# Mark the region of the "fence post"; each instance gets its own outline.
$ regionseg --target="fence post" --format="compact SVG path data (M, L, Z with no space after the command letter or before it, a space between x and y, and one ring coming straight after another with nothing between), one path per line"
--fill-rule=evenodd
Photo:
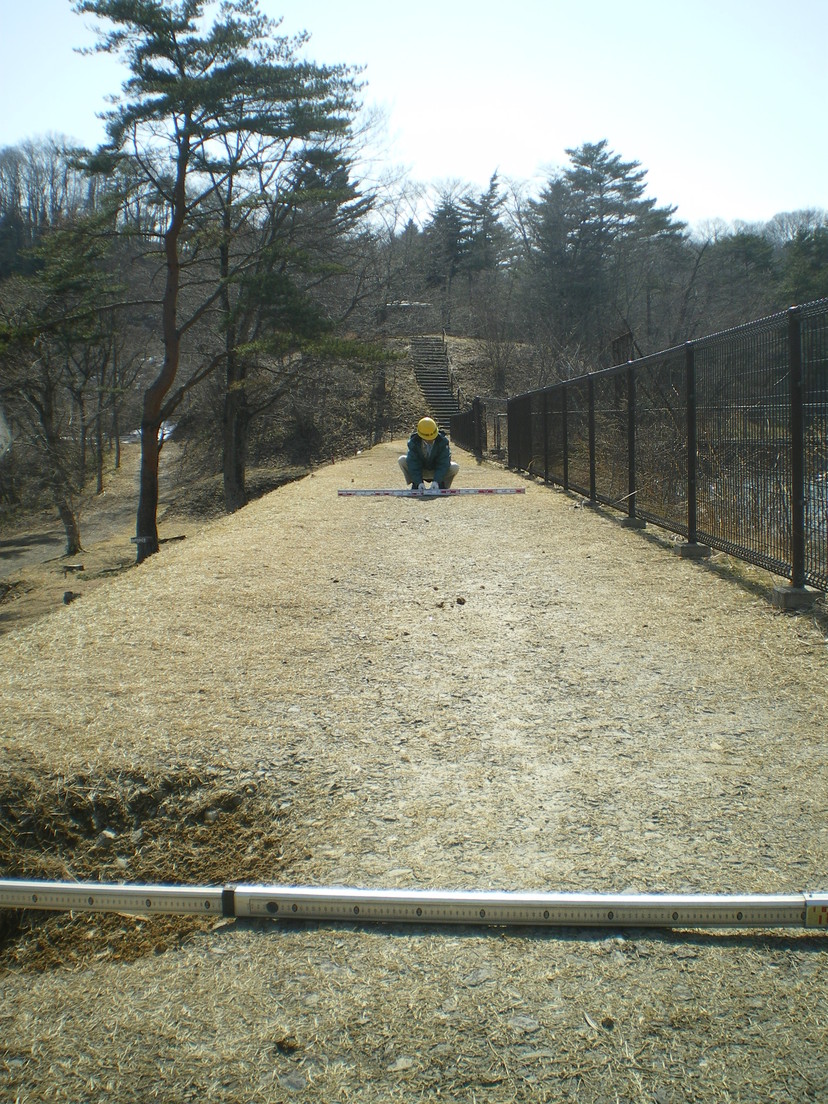
M478 459L482 459L485 443L482 422L482 403L480 397L475 397L472 404L474 431L474 446L475 454Z
M697 521L697 417L696 392L695 350L692 342L686 342L685 347L686 410L687 488L687 542L679 546L680 555L684 558L698 559L708 557L711 551L710 547L698 544Z
M790 403L792 532L791 536L792 582L793 587L802 588L805 584L805 495L804 446L801 311L800 307L792 307L788 313Z
M687 463L688 541L693 544L697 543L697 425L695 371L695 357L693 344L689 342L685 345L686 355L685 367L686 375L687 450Z
M543 445L544 467L544 480L548 485L549 479L549 459L548 436L548 393L545 389L542 393L543 397L542 418Z
M628 420L628 516L634 520L636 516L636 481L635 458L636 426L636 401L635 376L632 367L627 367L627 376Z
M568 387L562 383L562 438L563 460L563 488L567 493L569 490L569 461L568 438Z
M596 504L596 473L595 450L595 420L594 397L594 383L592 373L587 376L588 394L588 424L589 446L589 496L590 504Z
M803 391L803 365L801 319L801 307L791 307L788 312L788 331L791 467L791 585L787 587L775 587L772 593L772 605L784 609L799 609L812 607L817 593L805 588L805 555L806 551L805 534L806 519L805 504L805 487Z
M628 516L620 522L624 527L642 529L646 527L646 523L636 515L636 468L635 459L637 418L636 411L636 388L635 371L630 363L627 368L627 401L628 407L627 430L628 464Z

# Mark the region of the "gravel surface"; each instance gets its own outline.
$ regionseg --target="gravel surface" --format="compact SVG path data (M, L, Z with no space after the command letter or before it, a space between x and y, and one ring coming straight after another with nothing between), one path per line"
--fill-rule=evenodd
M827 642L818 616L776 614L767 601L767 580L738 581L719 557L706 564L681 560L662 536L623 529L609 514L461 453L460 486L522 486L526 495L422 500L336 497L337 488L397 486L399 441L295 483L200 531L50 617L0 638L0 737L7 867L14 875L147 880L607 892L790 893L828 890ZM10 941L0 1020L0 1100L407 1101L775 1101L827 1099L825 933L434 929L340 925L200 924L56 917Z

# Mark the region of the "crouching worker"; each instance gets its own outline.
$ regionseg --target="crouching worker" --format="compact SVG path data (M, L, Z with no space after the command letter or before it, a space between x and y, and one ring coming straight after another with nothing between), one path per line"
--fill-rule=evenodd
M447 437L431 417L423 417L418 423L417 428L408 441L407 453L399 458L399 464L407 482L413 490L430 493L449 488L459 470L459 464L451 460L450 444Z

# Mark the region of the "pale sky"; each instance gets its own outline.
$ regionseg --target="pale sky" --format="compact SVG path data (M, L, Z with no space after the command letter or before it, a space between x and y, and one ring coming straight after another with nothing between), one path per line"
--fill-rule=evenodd
M828 145L824 113L828 99L828 0L462 0L260 0L263 12L283 19L282 34L307 30L312 36L302 55L310 60L364 65L365 103L381 106L387 118L388 167L402 167L413 181L437 185L458 180L484 191L492 174L537 185L566 160L565 149L606 138L613 151L647 169L648 194L694 226L711 219L765 221L781 211L828 207ZM126 71L110 57L77 55L72 48L93 43L89 17L74 15L71 0L0 0L0 147L55 133L94 146L104 135L97 113L106 108L105 96L118 91Z

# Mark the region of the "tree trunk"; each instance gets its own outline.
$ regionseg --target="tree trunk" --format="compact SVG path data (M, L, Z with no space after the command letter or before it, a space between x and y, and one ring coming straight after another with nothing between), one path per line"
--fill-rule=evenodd
M191 122L185 118L178 153L171 220L164 237L166 268L166 279L162 307L162 325L165 354L161 370L152 385L145 391L141 429L141 462L139 499L136 522L137 563L158 552L159 546L157 528L159 441L162 404L176 377L180 358L180 336L177 326L177 311L180 282L180 262L177 245L186 219L186 181L189 156L189 141L186 136Z
M223 419L223 451L225 506L228 513L234 512L248 503L246 488L246 466L249 434L250 416L246 393L242 381L236 381L236 386L231 385L230 372L228 368L228 385L225 397Z
M113 406L112 421L112 431L115 449L115 455L114 466L116 471L120 469L121 459L120 422L118 409L117 405Z
M87 445L87 414L84 394L82 388L76 396L76 406L78 414L79 425L78 472L78 484L81 489L85 486L88 462Z
M140 563L159 549L157 526L159 447L158 440L160 421L157 402L152 401L152 388L145 393L144 402L144 412L141 425L141 454L139 499L136 524L137 562Z
M80 534L77 518L68 500L59 496L56 489L55 495L57 508L64 527L66 538L66 548L65 553L67 557L76 555L81 551Z
M96 491L98 495L102 494L104 489L103 478L103 417L104 413L103 402L103 388L99 386L98 393L95 432Z
M66 534L66 556L75 556L81 549L79 523L72 503L73 489L70 474L72 463L72 457L64 454L60 431L55 414L55 385L44 365L42 372L41 402L37 405L47 453L53 466L50 480L52 496Z
M387 377L386 370L383 366L376 374L371 396L371 400L373 408L372 417L372 426L370 442L372 446L378 444L383 438L386 425L388 400Z
M230 217L233 194L233 178L229 180L223 219L224 238L220 248L220 273L223 285L221 300L225 318L226 382L222 422L223 446L223 475L226 512L232 513L246 505L248 498L246 490L246 468L250 418L246 387L246 363L236 354L237 328L233 315L228 288L230 259L229 242L231 234Z
M116 343L113 351L112 374L112 384L111 407L112 411L111 426L112 441L114 440L115 457L114 464L116 471L120 469L121 453L119 407L119 401L118 392L121 381L119 365L118 347Z

